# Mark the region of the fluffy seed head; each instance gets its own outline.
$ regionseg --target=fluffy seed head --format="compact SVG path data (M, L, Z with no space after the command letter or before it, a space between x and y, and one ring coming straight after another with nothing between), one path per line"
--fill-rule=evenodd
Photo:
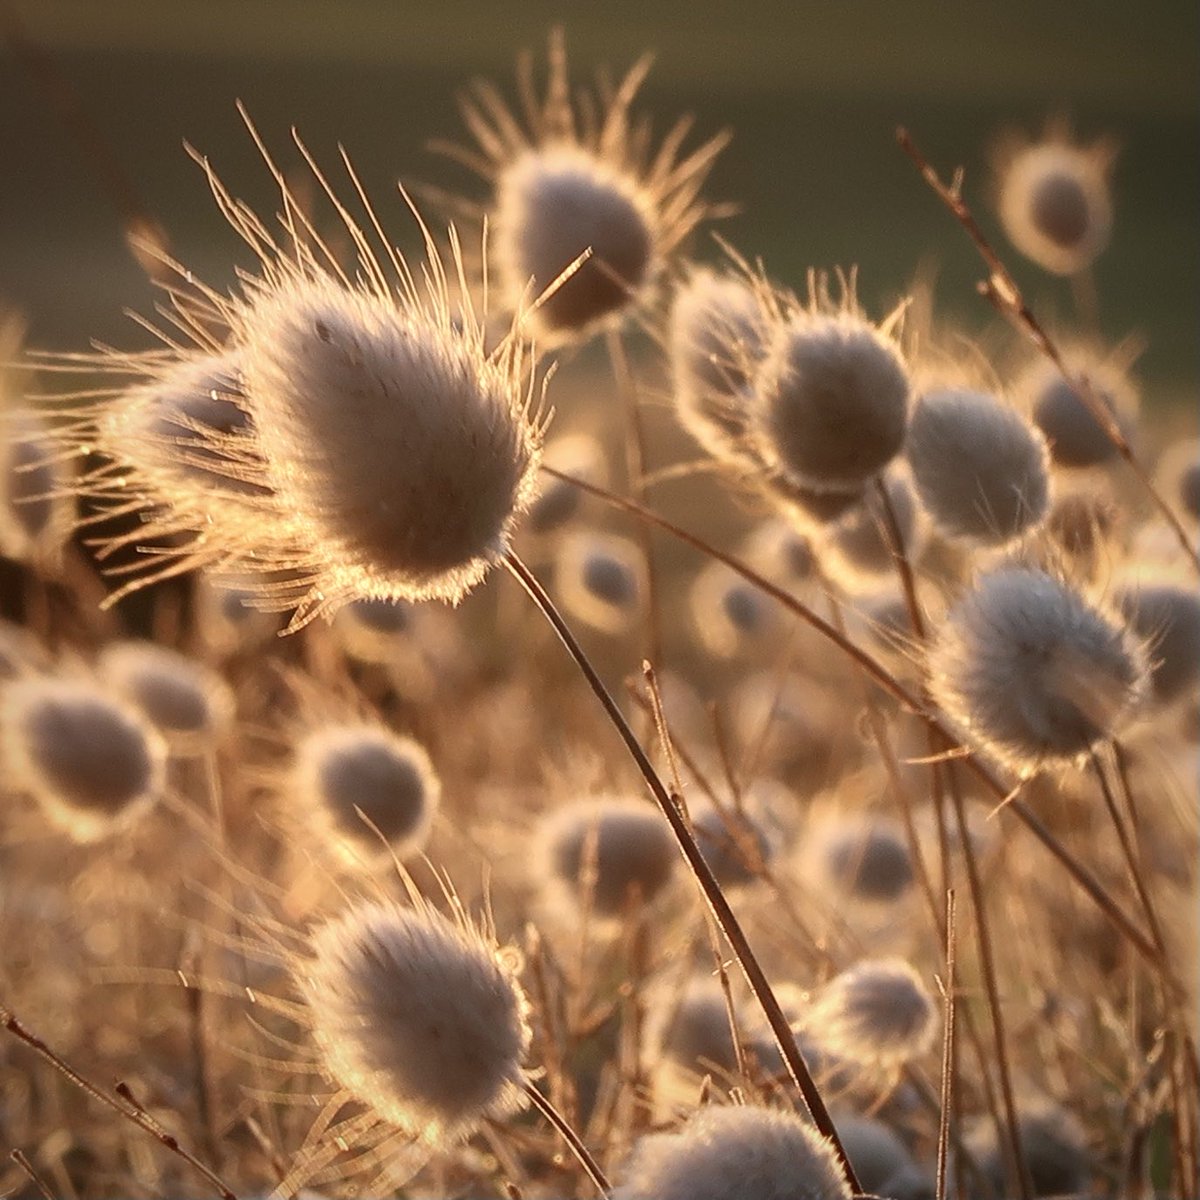
M924 1053L932 1043L938 1022L937 1010L924 983L909 964L897 958L864 961L831 980L816 999L805 1028L820 1044L849 1061L886 1070L898 1066Z
M860 489L899 452L904 439L908 415L909 384L905 366L893 341L853 312L833 314L800 311L780 323L772 333L767 354L756 377L750 420L765 462L793 482L815 492L851 493Z
M698 637L708 651L720 657L730 657L743 650L770 645L781 628L781 613L776 602L721 562L713 562L706 565L696 577L690 592L691 614Z
M534 295L549 289L580 255L591 249L591 256L543 301L534 316L539 336L554 341L580 334L629 306L655 270L654 213L635 180L613 170L590 154L568 145L529 151L514 159L498 176L493 238L495 258L502 271L502 281L512 295L532 284Z
M46 445L49 437L37 413L0 413L0 453L5 457L0 469L0 551L8 557L20 560L38 557L52 557L59 549L70 525L69 506L64 490L61 466L49 457Z
M318 929L311 940L311 956L296 967L296 982L309 1008L313 1034L328 1073L348 1092L389 1123L430 1144L444 1144L468 1135L484 1118L505 1116L521 1105L522 1062L530 1040L525 997L504 954L467 922L452 923L427 905L407 909L391 902L364 903Z
M1122 626L1078 592L1044 571L1009 565L985 574L938 625L929 652L930 691L950 718L994 756L1023 772L1032 772L1045 763L1072 761L1115 732L1142 697L1146 681L1145 654Z
M312 545L315 559L326 564L321 585L326 592L415 600L459 600L506 550L513 523L533 495L540 452L540 430L527 419L527 394L514 388L513 371L503 360L483 356L480 338L456 332L451 323L364 290L351 291L327 278L295 279L261 292L240 312L245 382L269 476L285 512L293 513L297 539Z
M555 580L562 603L569 613L594 628L608 634L618 634L628 629L639 614L644 593L644 561L640 548L631 540L621 536L583 531L566 533L559 545L555 569Z
M1072 1196L1085 1193L1092 1174L1092 1161L1087 1149L1082 1129L1070 1113L1054 1105L1042 1103L1027 1107L1018 1116L1020 1142L1035 1197ZM987 1191L980 1187L970 1193L970 1200L983 1200L985 1195L1004 1195L1008 1180L1005 1148L998 1140L993 1122L981 1119L972 1123L965 1135L966 1147L981 1170L989 1186Z
M195 616L201 638L205 646L219 655L225 656L261 643L277 635L280 623L278 614L264 611L255 605L256 589L244 578L205 572L198 579L195 594Z
M522 106L518 114L510 110L493 87L481 82L460 105L478 147L439 147L459 161L466 161L492 185L494 195L489 211L493 273L510 308L522 307L533 280L535 295L557 283L565 270L590 249L591 255L527 316L540 343L550 345L584 338L600 327L617 321L644 301L674 251L711 210L697 197L725 137L717 136L681 159L678 151L688 127L682 121L657 153L651 150L643 123L629 109L648 69L649 59L636 64L616 87L603 82L595 95L571 87L562 33L552 32L545 98L539 97L530 59L521 65Z
M737 887L753 881L757 877L759 865L770 861L774 847L761 818L750 810L740 812L728 809L724 812L710 804L697 807L691 814L697 842L706 861L720 885L725 888Z
M416 742L377 725L362 723L318 728L303 738L296 748L293 777L298 795L319 815L347 856L359 860L381 853L380 834L400 859L420 850L426 841L440 798L440 782L426 751Z
M1103 144L1084 149L1059 138L1026 147L1011 155L1001 174L999 206L1001 220L1007 234L1019 251L1048 271L1062 275L1075 274L1090 265L1108 243L1113 219L1108 177L1113 150Z
M1191 523L1200 522L1200 439L1182 438L1172 443L1163 456L1156 469L1156 482L1161 492L1173 506Z
M895 551L883 501L875 486L867 488L861 500L825 527L823 543L826 566L838 581L852 591L878 585L880 576L894 576L896 568ZM907 474L893 468L882 477L889 503L899 534L901 551L911 562L918 554L922 531L920 510Z
M651 1015L653 1035L650 1039L656 1051L681 1067L698 1074L715 1071L733 1074L737 1065L725 996L719 981L708 977L689 980L681 995L676 996L672 989L665 989Z
M847 1114L835 1116L835 1126L864 1192L893 1200L933 1200L931 1181L923 1177L907 1148L896 1133L880 1119Z
M1200 676L1200 595L1195 590L1168 583L1147 583L1120 589L1116 602L1138 636L1147 643L1150 666L1150 682L1154 700L1162 705L1190 694L1195 695L1195 687Z
M613 1200L738 1200L749 1196L759 1200L849 1200L850 1194L832 1145L796 1114L753 1106L727 1107L709 1106L700 1109L678 1133L646 1135L638 1142L624 1172L624 1177L613 1193Z
M1003 546L1036 527L1045 517L1051 496L1045 439L1016 413L989 395L964 389L943 389L926 392L915 407L909 431L907 455L918 497L938 531L947 538L960 539L984 546Z
M738 278L697 269L675 293L670 318L668 340L677 413L683 425L709 453L720 458L743 456L747 422L746 409L751 378L763 351L764 323L759 301L750 284Z
M5 689L2 712L5 760L16 784L34 795L49 818L77 841L91 841L104 836L148 807L162 791L165 769L165 747L159 735L140 718L137 712L95 685L86 682L32 677L11 682Z
M178 753L201 752L211 748L228 733L234 714L233 694L219 674L184 655L150 642L119 641L107 644L97 661L99 676L140 711L162 734L173 751Z
M547 442L543 458L546 464L564 473L594 484L604 484L607 473L603 449L595 438L585 433L559 435ZM541 492L533 501L524 521L524 528L531 533L543 535L555 532L574 518L582 506L584 492L574 484L555 477L548 477L543 480Z
M1108 410L1126 437L1133 433L1139 398L1123 369L1092 352L1075 348L1066 357L1068 373L1064 376L1053 363L1043 360L1032 365L1016 385L1016 393L1028 407L1033 421L1046 438L1054 465L1067 468L1086 468L1112 461L1117 455L1116 446L1092 413L1082 393L1085 389Z
M672 879L678 853L668 827L650 806L633 800L603 799L577 802L550 812L539 830L540 847L547 874L572 901L589 904L594 912L605 917L619 917L636 894L644 904L654 900Z
M821 849L823 872L834 886L857 899L871 902L894 903L907 892L915 879L908 845L899 826L893 821L877 818L870 821L839 821L826 832Z

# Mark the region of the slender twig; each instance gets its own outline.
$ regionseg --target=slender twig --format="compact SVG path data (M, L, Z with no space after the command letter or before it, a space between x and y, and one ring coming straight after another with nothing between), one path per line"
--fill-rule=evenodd
M612 1187L603 1171L570 1123L563 1117L548 1098L531 1081L525 1081L523 1086L526 1094L534 1106L549 1122L565 1141L575 1157L602 1196L607 1196Z
M956 1007L956 956L955 895L952 889L946 893L945 927L946 931L945 952L945 978L943 984L944 1010L943 1047L936 1171L936 1200L946 1200L947 1159L950 1130L953 1122Z
M841 1161L842 1170L853 1192L862 1191L836 1129L800 1051L792 1029L742 929L693 836L676 797L667 791L634 733L584 651L539 581L514 554L510 554L504 563L554 629L604 709L642 775L654 799L663 814L725 938L729 944L774 1035L785 1064L819 1132L830 1140Z
M1091 382L1083 376L1073 378L1061 352L1027 304L1016 282L982 231L961 195L958 182L948 186L916 146L907 130L901 127L895 132L899 145L917 168L922 177L968 235L989 270L989 278L978 285L980 293L1004 316L1020 329L1068 381L1146 492L1174 534L1191 564L1200 574L1200 556L1181 520L1155 486L1149 475L1137 458L1115 415L1097 394Z
M544 465L542 469L554 477L565 480L609 504L638 516L707 556L721 562L810 625L840 649L880 687L943 736L951 747L959 747L958 740L944 723L876 659L845 636L798 599L759 574L744 563L647 508L596 485ZM1150 940L1120 908L1092 872L1073 855L1031 809L1004 784L979 757L965 747L958 760L978 778L1033 835L1046 848L1121 934L1145 957L1153 962L1156 952Z
M147 1133L203 1176L223 1200L237 1200L236 1196L224 1183L217 1174L187 1151L173 1134L166 1131L144 1112L141 1106L129 1100L125 1105L88 1080L66 1062L39 1037L28 1030L11 1010L0 1005L0 1015L4 1029L35 1052L84 1092L112 1109Z
M10 1157L32 1183L44 1200L57 1200L48 1186L38 1173L22 1150L18 1148L10 1151Z

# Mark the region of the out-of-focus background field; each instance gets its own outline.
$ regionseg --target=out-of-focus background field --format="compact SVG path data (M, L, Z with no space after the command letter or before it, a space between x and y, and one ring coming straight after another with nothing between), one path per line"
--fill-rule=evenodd
M1191 0L1134 4L1122 0L953 4L884 0L799 4L613 0L592 4L298 0L23 0L5 6L54 57L153 213L166 225L178 256L211 283L228 285L238 248L181 145L184 138L206 153L238 193L271 209L270 184L233 109L242 98L274 146L283 147L292 122L326 163L344 141L373 195L385 196L391 228L408 229L393 186L397 178L471 189L472 179L424 150L429 137L460 135L453 93L477 73L492 76L511 97L515 56L524 46L541 50L553 22L566 24L574 69L584 74L603 61L620 71L647 48L658 54L642 103L664 125L679 112L694 112L699 134L729 125L736 138L717 166L708 194L741 205L721 231L749 256L761 255L773 277L801 288L807 267L859 264L861 296L873 310L900 295L920 265L938 269L940 306L975 328L991 316L971 289L980 272L975 255L893 143L894 126L905 122L939 167L967 169L967 195L995 231L988 200L987 148L1006 125L1037 133L1049 112L1067 112L1084 138L1111 133L1123 144L1115 178L1116 236L1096 269L1103 330L1111 339L1139 331L1149 342L1140 366L1149 405L1193 402L1200 374L1197 321L1200 316L1200 11ZM123 246L118 220L94 175L22 68L6 53L0 79L0 302L26 312L34 346L77 349L92 337L126 346L145 343L120 310L149 307L153 296ZM1010 254L1011 263L1044 314L1070 314L1070 293Z

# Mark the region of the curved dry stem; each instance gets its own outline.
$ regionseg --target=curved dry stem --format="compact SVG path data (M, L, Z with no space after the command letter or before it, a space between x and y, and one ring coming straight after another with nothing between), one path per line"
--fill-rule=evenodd
M605 1174L577 1133L547 1097L543 1095L533 1083L527 1080L524 1084L524 1090L533 1105L555 1129L567 1144L570 1150L602 1196L607 1196L611 1186Z
M681 800L668 792L625 718L580 645L541 584L515 554L508 555L505 565L547 620L582 673L624 743L663 814L714 917L729 944L772 1031L790 1075L800 1093L818 1131L832 1143L849 1186L856 1195L862 1192L829 1113L800 1051L790 1025L740 925L698 845L681 810Z
M542 470L658 527L685 544L722 563L803 620L844 652L868 677L946 740L948 745L965 751L956 760L973 772L1053 856L1121 934L1149 961L1154 962L1157 952L1150 939L1116 903L1092 872L1080 862L1020 798L1012 795L1011 791L973 751L961 746L954 733L911 692L886 667L792 595L770 582L738 559L723 552L651 510L596 485L544 465Z

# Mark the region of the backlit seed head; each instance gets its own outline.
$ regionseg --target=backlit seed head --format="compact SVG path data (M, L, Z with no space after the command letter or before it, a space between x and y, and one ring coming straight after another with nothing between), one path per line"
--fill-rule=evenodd
M730 1074L735 1073L737 1064L725 995L718 979L698 978L689 981L681 994L676 995L674 989L664 988L651 1012L650 1023L652 1034L650 1040L655 1052L687 1070L699 1074L715 1071Z
M549 812L539 828L539 844L546 875L574 903L590 905L591 910L602 917L619 917L636 898L645 904L654 900L673 878L678 852L666 823L650 805L631 800L603 799L577 802Z
M1019 1138L1034 1197L1070 1196L1084 1193L1092 1177L1093 1161L1087 1149L1084 1134L1077 1120L1066 1110L1048 1103L1029 1104L1018 1115ZM982 1200L987 1195L1005 1195L1008 1181L1005 1148L998 1139L993 1121L978 1119L970 1124L965 1136L966 1147L980 1168L988 1186L987 1190L977 1184L969 1194L971 1200Z
M543 458L545 464L573 477L597 485L603 485L607 477L607 467L602 447L594 437L579 432L551 438L546 444ZM586 494L574 484L545 474L539 495L533 500L522 527L530 533L542 535L554 533L574 518L583 506Z
M1050 500L1049 461L1045 438L1014 411L983 392L950 388L925 392L916 405L909 430L907 456L918 498L942 536L991 547L1003 546L1038 526L1047 513Z
M741 557L773 582L790 590L813 584L818 575L818 561L812 540L785 521L778 519L769 519L760 524L747 538Z
M849 1061L887 1070L923 1055L932 1044L938 1024L938 1011L924 983L909 964L899 959L866 960L832 979L818 996L805 1023L806 1030L821 1045Z
M255 603L257 594L253 583L240 576L203 572L198 579L195 591L195 619L203 644L220 657L257 646L277 635L281 621L277 613L265 611Z
M1047 763L1072 761L1118 730L1142 697L1148 679L1145 653L1124 627L1074 589L1042 570L1007 565L982 576L935 629L928 660L931 694L949 717L991 754L1026 774Z
M708 270L695 270L675 293L670 318L668 340L676 409L682 424L708 452L719 458L744 459L747 427L747 405L752 377L763 352L764 320L758 297L748 281L732 276L720 276Z
M847 1200L851 1197L832 1144L797 1114L753 1106L722 1107L711 1105L700 1109L679 1132L646 1135L637 1143L612 1200L739 1200L749 1197L778 1200Z
M861 500L825 528L822 541L823 561L833 578L849 590L855 591L878 586L881 576L894 577L897 568L896 555L901 552L911 563L918 555L924 531L920 509L907 473L892 467L882 478L899 536L899 546L893 545L893 532L887 520L887 509L875 486L868 487Z
M637 63L616 87L603 82L595 95L571 89L562 32L555 30L550 39L549 72L544 99L539 96L530 58L520 65L521 115L513 114L492 85L480 81L460 105L478 148L437 147L478 171L494 188L487 215L491 231L492 272L510 309L524 308L527 296L550 291L527 319L540 343L550 345L585 338L600 327L614 323L645 302L664 267L690 233L710 212L698 194L726 137L716 136L682 159L678 152L688 125L682 121L657 153L651 150L642 121L631 113L631 105L649 67L649 59ZM563 274L590 249L590 256L568 277Z
M365 289L349 290L330 278L294 278L261 290L239 311L237 332L243 344L245 383L269 477L299 542L312 544L314 558L323 564L321 590L341 598L353 593L385 599L458 601L505 552L514 522L534 495L541 431L528 420L526 391L516 388L512 363L483 353L480 331L458 332L446 313L428 312Z
M775 847L769 833L765 813L755 813L753 804L747 805L741 812L727 805L723 812L713 804L696 805L691 815L697 843L718 884L727 889L748 884L758 877L764 865L770 863Z
M228 734L234 716L234 700L230 688L218 673L180 653L150 642L120 641L108 644L98 657L97 670L100 677L140 711L163 736L175 753L200 753L210 750Z
M908 421L909 381L905 365L895 342L847 306L840 312L795 310L778 321L769 331L766 355L754 381L751 424L763 462L792 483L817 493L856 493L900 452Z
M1111 569L1121 553L1124 536L1122 512L1112 494L1098 485L1074 490L1058 490L1042 530L1058 558L1068 569L1068 573L1087 578L1105 574L1105 568Z
M913 884L914 872L908 844L899 824L885 818L875 818L868 820L846 820L833 823L822 838L820 860L823 874L833 886L850 897L869 902L894 903L906 894Z
M359 256L349 269L333 261L323 243L296 236L273 241L262 222L202 164L219 208L260 261L257 275L246 273L229 297L194 283L189 273L171 294L163 350L136 357L110 352L77 367L127 372L134 384L81 412L64 403L54 434L59 445L80 452L99 446L113 461L89 475L80 490L150 517L139 530L114 536L106 550L176 536L164 553L143 557L144 566L117 595L194 566L248 574L261 604L295 610L294 628L354 597L458 602L507 551L514 525L534 496L542 440L541 393L529 344L518 336L519 312L499 339L484 335L487 315L472 308L458 235L451 229L445 258L426 229L424 262L407 264L370 212L365 234L344 204L336 209ZM290 221L305 207L289 190L285 173L271 164ZM179 329L192 332L196 349L179 348Z
M836 1115L834 1121L839 1137L865 1193L876 1195L892 1200L933 1200L933 1183L920 1172L904 1142L887 1124L875 1118L844 1113Z
M507 956L464 918L454 924L427 905L406 908L390 902L363 903L315 931L310 956L295 966L296 982L309 1009L313 1034L328 1074L352 1096L384 1120L428 1144L443 1145L469 1135L485 1118L506 1116L522 1104L523 1062L530 1040L526 1001Z
M559 544L555 567L555 583L563 606L570 614L599 631L617 635L630 628L639 615L645 590L645 565L641 550L632 540L621 536L584 531L566 533Z
M412 635L417 606L407 601L359 597L346 603L336 614L334 625L346 653L358 661L384 665L396 658L399 646Z
M297 794L351 860L363 861L390 850L403 859L423 849L440 800L441 784L425 749L412 739L396 734L381 725L357 723L320 727L303 737L296 748L292 774Z
M42 419L37 413L0 411L0 517L0 554L19 560L39 559L52 560L61 547L71 524L70 501L62 465L51 458L47 443L49 439Z
M1018 250L1046 270L1059 275L1072 275L1088 267L1108 244L1113 220L1109 180L1114 151L1106 141L1086 147L1073 144L1059 131L1046 141L1010 148L999 166L999 214L1006 233Z
M782 630L782 614L777 602L723 563L715 561L706 565L697 576L690 591L690 605L693 624L700 641L709 652L720 657L728 657L756 648L769 648Z
M1126 439L1132 435L1137 418L1138 394L1120 364L1086 348L1076 347L1065 353L1066 376L1052 363L1043 359L1031 365L1016 384L1015 393L1027 407L1033 421L1046 438L1054 465L1067 468L1087 468L1115 460L1118 452L1114 442L1093 414L1084 396L1085 390L1108 411Z
M159 735L131 708L98 686L84 681L31 677L12 682L5 688L2 710L4 756L14 784L34 795L49 818L75 840L85 842L105 836L143 812L163 790L166 748Z
M1200 439L1190 438L1179 438L1168 447L1157 466L1155 474L1155 481L1161 493L1172 507L1190 523L1200 522Z
M1147 644L1152 696L1157 703L1166 704L1195 693L1196 684L1200 677L1200 595L1193 589L1174 584L1145 582L1121 588L1117 593L1116 602L1135 632Z

